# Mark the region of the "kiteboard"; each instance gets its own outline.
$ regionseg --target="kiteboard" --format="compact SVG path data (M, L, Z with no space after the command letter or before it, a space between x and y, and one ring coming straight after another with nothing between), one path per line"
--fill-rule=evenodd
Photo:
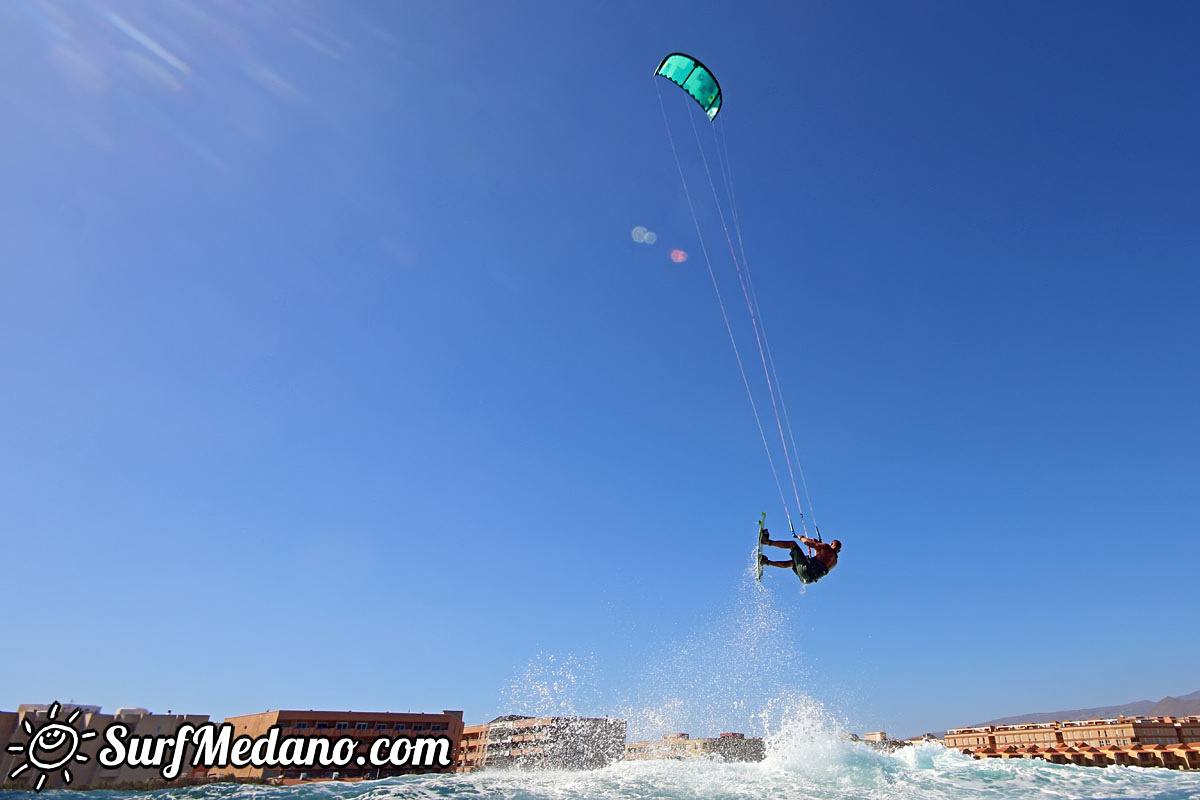
M756 535L756 580L761 582L763 568L762 563L763 559L762 550L762 537L766 529L764 525L766 512L762 512L758 527L758 531Z

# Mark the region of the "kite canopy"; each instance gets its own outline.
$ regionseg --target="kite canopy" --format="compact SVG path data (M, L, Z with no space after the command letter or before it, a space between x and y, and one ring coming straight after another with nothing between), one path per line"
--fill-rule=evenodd
M690 56L680 53L673 53L664 58L658 67L655 74L668 79L682 88L697 101L710 120L714 119L720 109L721 101L721 92L715 76L702 63Z

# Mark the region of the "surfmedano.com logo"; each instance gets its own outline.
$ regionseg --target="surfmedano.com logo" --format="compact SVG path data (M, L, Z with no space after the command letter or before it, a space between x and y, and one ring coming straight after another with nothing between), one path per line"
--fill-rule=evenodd
M208 769L239 768L345 768L350 766L380 768L446 768L452 766L452 740L447 736L415 737L376 737L364 743L352 737L281 736L281 725L271 726L263 736L234 735L234 726L229 723L182 724L174 733L143 736L131 734L128 726L116 720L105 727L102 734L104 745L95 756L100 769L154 769L166 783L179 777L185 764ZM29 740L23 744L10 744L6 751L25 756L8 775L10 781L37 773L34 790L40 792L52 774L58 771L67 786L74 780L68 765L88 762L90 757L78 751L83 741L98 737L95 730L78 731L74 726L82 711L77 707L63 723L57 719L61 703L52 703L43 722L35 723L27 716L21 725Z
M35 726L27 715L23 721L22 727L29 739L26 744L14 743L5 748L8 753L24 757L7 776L11 780L15 780L32 769L38 773L35 783L35 791L41 791L50 775L59 770L64 783L69 785L73 779L69 766L73 763L87 763L88 757L78 752L81 742L98 736L95 730L76 731L74 724L81 714L82 709L76 708L63 723L56 719L62 706L57 701L49 707L44 723Z

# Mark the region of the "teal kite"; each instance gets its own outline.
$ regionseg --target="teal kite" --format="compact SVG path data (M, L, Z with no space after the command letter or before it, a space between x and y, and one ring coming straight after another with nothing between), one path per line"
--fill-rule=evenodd
M663 77L678 85L697 101L710 120L714 119L721 107L721 93L719 85L715 77L708 68L691 56L680 53L674 53L665 57L658 67L655 74Z

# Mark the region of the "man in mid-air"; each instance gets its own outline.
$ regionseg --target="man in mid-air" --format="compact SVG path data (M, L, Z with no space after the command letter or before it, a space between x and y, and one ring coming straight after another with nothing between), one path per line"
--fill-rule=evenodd
M763 529L760 534L760 545L767 545L790 550L791 559L787 561L775 561L759 556L761 564L775 567L792 569L803 584L815 583L836 566L841 548L840 540L832 540L829 544L805 537L798 537L800 543L808 547L812 553L806 555L802 550L800 545L787 540L771 540L767 530Z

